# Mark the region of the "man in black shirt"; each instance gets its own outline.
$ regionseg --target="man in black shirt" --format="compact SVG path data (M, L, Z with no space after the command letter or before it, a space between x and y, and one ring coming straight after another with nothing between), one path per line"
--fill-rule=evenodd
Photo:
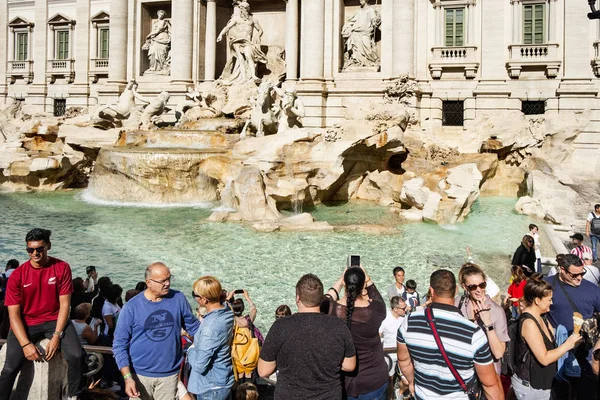
M279 371L274 400L303 400L309 398L315 400L342 400L342 388L340 370L349 372L354 370L356 366L355 349L351 334L344 321L334 316L320 313L320 303L323 297L323 285L319 278L312 274L306 274L296 284L296 301L299 313L276 320L266 337L261 353L258 366L258 372L261 377L268 377L277 370Z

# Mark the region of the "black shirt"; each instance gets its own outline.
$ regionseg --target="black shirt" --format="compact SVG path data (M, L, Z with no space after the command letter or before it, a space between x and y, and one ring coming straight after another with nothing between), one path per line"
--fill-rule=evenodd
M350 331L342 320L333 316L317 313L299 313L276 320L269 332L262 347L260 359L270 362L275 361L279 372L274 399L279 400L303 400L307 399L318 400L342 400L342 390L340 370L343 359L354 356L355 350Z

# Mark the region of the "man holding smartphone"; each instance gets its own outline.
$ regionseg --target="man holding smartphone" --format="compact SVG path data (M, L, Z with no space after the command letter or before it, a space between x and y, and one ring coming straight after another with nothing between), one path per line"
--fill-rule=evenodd
M84 286L86 289L87 293L93 292L95 291L97 286L98 276L95 266L87 266L86 269L87 278L84 282Z

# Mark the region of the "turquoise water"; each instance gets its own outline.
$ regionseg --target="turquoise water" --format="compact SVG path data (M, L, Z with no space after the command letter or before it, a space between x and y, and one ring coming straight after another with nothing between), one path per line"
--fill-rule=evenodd
M397 225L393 234L373 234L354 232L316 233L256 233L243 225L204 222L211 212L210 208L143 208L89 204L82 200L80 191L55 193L0 194L0 204L2 227L0 231L0 263L14 257L23 262L26 258L24 238L28 230L37 226L53 230L51 255L71 263L74 276L84 276L86 265L96 265L100 275L108 275L127 290L143 279L143 271L149 263L160 260L170 266L174 277L173 287L187 294L196 278L206 274L216 275L228 290L246 288L258 307L258 326L264 331L273 323L275 307L286 302L295 311L294 285L300 276L308 272L317 273L327 289L341 275L348 254L360 254L364 266L382 292L392 283L392 267L400 264L407 270L406 279L416 279L420 294L426 293L429 273L438 268L448 267L455 271L466 259L465 247L470 245L476 262L480 263L502 288L506 286L510 265L510 256L527 230L529 219L513 212L515 198L482 198L476 203L470 216L465 222L449 226L430 224L399 225L387 208L365 205L320 206L314 212L315 218L337 224L372 223L383 222Z

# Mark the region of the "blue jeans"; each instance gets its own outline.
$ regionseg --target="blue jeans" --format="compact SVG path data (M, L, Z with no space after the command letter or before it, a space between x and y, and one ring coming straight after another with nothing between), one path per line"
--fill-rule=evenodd
M597 250L598 244L598 243L600 240L600 236L590 234L590 238L592 247L593 259L594 262L598 260Z
M223 389L216 389L207 391L196 395L196 399L199 400L228 400L231 398L230 395L231 389L229 388L225 388Z
M361 394L357 397L352 397L348 396L346 400L386 400L387 398L387 389L388 383L385 383L383 386L376 390L368 393Z

